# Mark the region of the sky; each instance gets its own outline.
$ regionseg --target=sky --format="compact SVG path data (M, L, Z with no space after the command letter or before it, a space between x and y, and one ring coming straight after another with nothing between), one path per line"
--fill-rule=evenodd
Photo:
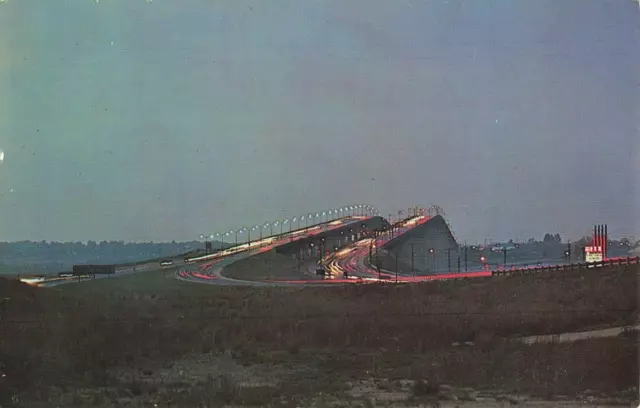
M631 0L408 0L247 1L239 0L5 0L0 3L0 146L5 158L0 164L0 241L25 240L85 241L90 240L162 241L195 239L199 236L352 204L373 204L385 215L415 205L441 205L458 241L542 238L547 231L570 238L588 235L596 223L608 224L611 237L640 235L640 195L639 6Z

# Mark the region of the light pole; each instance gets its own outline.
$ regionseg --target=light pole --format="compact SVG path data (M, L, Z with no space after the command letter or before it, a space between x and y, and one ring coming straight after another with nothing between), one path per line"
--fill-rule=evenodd
M398 283L398 263L399 251L396 252L395 261L395 267L396 283Z
M215 233L216 237L219 236L221 237L221 250L224 250L224 234L222 233Z
M293 218L291 222L291 228L293 228L293 222L294 224L297 220L297 229L301 228L300 227L300 222L298 218L299 217L293 217Z
M465 268L465 272L468 271L468 248L465 241L464 252L464 258Z
M274 224L273 224L271 229L273 230L273 226L277 226L276 227L281 223L279 221L275 221ZM271 235L273 236L273 232Z
M321 215L321 221L322 223L324 218L325 221L324 222L328 221L328 216L327 218L326 213L324 210Z
M243 229L238 229L240 230L233 231L235 235L235 245L237 248L238 244L238 233L243 231L241 230Z
M429 251L432 255L433 263L434 273L437 273L435 261L435 250L432 248L430 248Z
M288 223L288 232L290 232L291 228L290 223L289 225L289 221L290 220L287 219L283 220L283 225L287 225ZM281 234L283 233L281 228Z
M416 274L414 266L414 245L412 242L411 247L411 264L412 272L414 279Z
M303 214L303 217L302 215L298 221L298 229L300 229L300 221L305 221L305 227L307 224L307 220L306 222L305 217Z
M251 231L254 231L258 229L259 227L254 225L251 229L248 229L248 244L250 247L251 239Z
M332 209L328 211L328 218L329 220L333 220L332 213L333 215L333 211Z

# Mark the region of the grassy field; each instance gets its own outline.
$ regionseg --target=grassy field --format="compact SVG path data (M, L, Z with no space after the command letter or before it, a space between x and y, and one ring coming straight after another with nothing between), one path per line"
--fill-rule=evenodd
M227 267L223 271L223 275L231 278L243 280L272 280L295 279L307 279L311 280L319 278L314 275L310 276L306 274L309 263L315 263L315 260L306 260L299 262L290 256L279 254L274 250L257 255L235 262Z
M625 336L566 344L525 345L513 340L514 336L551 333L635 322L637 314L637 266L574 273L438 282L416 285L353 285L329 288L301 287L275 288L221 287L176 281L169 271L141 273L127 277L40 289L0 279L1 314L0 361L0 406L152 406L220 406L224 404L291 406L332 406L325 398L349 401L362 397L353 394L366 380L376 391L376 400L403 393L413 403L441 398L442 388L450 385L504 393L524 393L545 398L591 392L632 400L638 377L637 337ZM472 345L457 347L453 343L467 341Z

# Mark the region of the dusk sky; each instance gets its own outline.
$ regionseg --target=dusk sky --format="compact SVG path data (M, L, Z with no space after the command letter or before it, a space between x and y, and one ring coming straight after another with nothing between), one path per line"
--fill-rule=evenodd
M113 0L6 0L0 4L0 148L5 154L0 166L0 240L112 240L141 241L192 240L198 236L355 203L376 205L384 215L414 205L441 205L459 241L541 238L548 231L573 239L589 233L594 223L608 223L611 237L640 235L640 46L640 8L632 0L433 0L429 1L351 0L313 1Z

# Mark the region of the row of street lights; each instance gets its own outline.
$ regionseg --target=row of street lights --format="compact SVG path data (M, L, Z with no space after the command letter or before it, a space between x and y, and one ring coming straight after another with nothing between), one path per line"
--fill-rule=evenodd
M375 216L380 214L375 207L368 205L352 205L314 213L310 213L300 216L296 216L290 219L278 220L260 225L255 225L251 227L242 227L237 230L232 230L225 232L212 234L208 236L200 235L200 240L211 239L220 239L224 248L225 237L235 236L235 245L238 246L238 234L247 233L247 243L251 243L251 235L252 231L259 231L259 239L262 240L263 236L263 230L268 228L271 236L273 236L274 227L280 227L280 236L284 233L285 227L289 233L295 228L300 229L304 223L304 227L341 218L349 216Z

